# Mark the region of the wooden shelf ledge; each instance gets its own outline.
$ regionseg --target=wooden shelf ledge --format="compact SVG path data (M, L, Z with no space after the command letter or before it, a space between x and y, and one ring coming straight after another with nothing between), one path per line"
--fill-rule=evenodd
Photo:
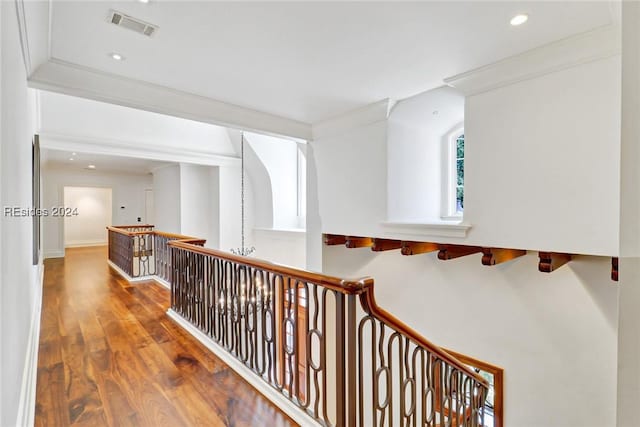
M567 263L572 259L572 255L564 253L544 252L539 252L539 265L538 267L540 272L550 273L556 270L562 266Z
M478 253L482 251L481 247L472 246L456 245L439 245L438 259L443 260L449 260L462 257L473 254Z
M482 264L486 266L491 266L512 260L526 254L525 250L512 249L496 248L482 248L483 255L482 260Z

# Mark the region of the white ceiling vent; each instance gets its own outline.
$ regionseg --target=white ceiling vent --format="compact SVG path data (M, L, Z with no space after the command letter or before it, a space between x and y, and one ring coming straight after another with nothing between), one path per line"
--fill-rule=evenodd
M108 21L113 24L136 32L150 37L158 30L158 26L151 24L125 14L114 10L110 10Z

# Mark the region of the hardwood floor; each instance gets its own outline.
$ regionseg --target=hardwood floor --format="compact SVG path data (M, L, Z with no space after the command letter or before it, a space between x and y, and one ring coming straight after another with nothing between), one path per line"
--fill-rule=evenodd
M106 247L68 249L66 259L46 259L37 385L36 426L97 425L120 426L283 426L296 425L288 417L165 315L169 302L169 292L154 282L141 282L131 285L108 267Z

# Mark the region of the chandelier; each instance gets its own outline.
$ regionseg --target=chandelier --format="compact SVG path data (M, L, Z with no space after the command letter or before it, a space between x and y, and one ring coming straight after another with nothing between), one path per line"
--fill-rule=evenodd
M255 252L255 247L251 247L249 248L245 246L245 191L244 176L245 172L244 161L244 135L242 131L240 132L241 138L241 245L239 248L231 249L230 250L233 254L243 256L248 256Z
M228 314L235 320L261 312L270 308L273 295L267 284L263 284L260 278L256 277L252 285L247 285L246 275L247 271L244 266L238 272L239 278L236 286L233 285L221 290L221 294L218 300L218 310L224 314Z

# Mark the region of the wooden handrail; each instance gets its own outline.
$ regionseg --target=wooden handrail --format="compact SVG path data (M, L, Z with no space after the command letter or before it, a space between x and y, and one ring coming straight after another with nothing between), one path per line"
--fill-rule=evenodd
M481 360L447 349L443 349L447 352L467 365L489 373L493 375L494 383L494 405L493 409L494 415L494 427L503 427L504 425L503 417L504 407L504 370L497 366Z
M155 227L151 225L144 225L142 226L111 226L105 227L109 230L112 231L129 236L134 236L147 234L152 235L156 235L189 243L196 245L202 245L206 243L206 239L202 239L190 236L182 235L178 234L159 231L152 230L146 231L128 231L124 230L125 228L142 227Z
M168 243L169 246L178 248L206 255L210 255L240 264L273 272L278 274L290 276L301 281L312 282L323 286L346 295L357 295L363 292L369 283L373 283L373 279L368 277L352 280L346 280L321 274L298 269L254 258L250 258L237 255L228 252L197 246L190 243L178 240L175 240Z
M110 227L117 228L154 228L155 226L156 225L146 224L137 224L133 225L114 225Z
M121 234L129 236L132 236L136 233L127 231L118 227L110 226L106 227L107 230Z
M203 240L198 238L190 236L183 235L175 233L172 233L160 231L154 231L154 234L157 235L173 239L182 240Z
M292 277L299 280L318 284L346 295L359 295L362 307L369 315L413 340L416 344L425 348L430 352L462 372L473 378L489 389L488 381L440 347L432 343L417 332L388 312L378 306L374 296L374 279L369 277L353 280L346 280L281 265L258 259L245 257L218 250L197 246L184 242L175 240L168 243L169 246L223 259L239 264L272 272Z
M369 315L413 340L418 345L427 349L438 357L474 379L489 389L489 385L488 381L468 367L455 357L441 347L431 342L393 315L380 307L375 301L373 278L366 285L365 291L360 294L360 301L363 308Z

